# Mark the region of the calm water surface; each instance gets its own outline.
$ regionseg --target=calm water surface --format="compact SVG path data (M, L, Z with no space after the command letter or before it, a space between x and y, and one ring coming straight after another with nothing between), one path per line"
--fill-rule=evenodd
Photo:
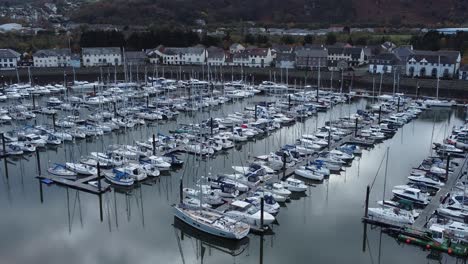
M443 255L437 260L428 259L429 252L415 247L397 243L395 239L381 233L380 229L367 226L367 236L364 236L364 226L361 220L364 210L365 187L372 183L387 146L391 146L386 194L389 199L392 186L405 183L410 169L430 154L431 137L435 141L441 141L453 125L461 124L464 117L462 110L432 110L422 114L420 118L404 126L393 138L365 151L340 175L331 175L329 179L309 189L303 197L296 197L282 207L272 235L259 236L250 234L246 240L229 243L201 234L174 220L171 205L178 201L178 180L183 176L185 186L192 186L201 175L231 172L230 166L244 164L251 156L269 153L285 143L291 143L303 133L311 133L326 121L365 108L366 100L358 100L349 105L338 106L330 111L278 131L270 137L241 145L235 149L207 160L198 160L192 156L180 155L187 161L183 168L141 185L131 191L114 191L103 194L103 222L100 221L98 196L56 186L44 186L42 204L37 178L36 156L32 155L8 160L9 179L5 178L3 161L0 166L0 263L13 264L34 263L39 264L110 263L293 263L458 263L457 259ZM166 133L180 123L197 122L210 116L219 117L242 109L248 105L272 98L258 97L227 105L209 112L199 112L190 116L181 114L179 120L157 125L145 126L95 139L82 141L41 152L42 171L45 172L49 163L76 160L92 151L102 151L109 143L131 143L135 140L145 140L157 132ZM382 169L371 191L372 206L382 198L383 182ZM40 117L38 123L52 123L47 117ZM10 129L10 126L2 126L2 130Z

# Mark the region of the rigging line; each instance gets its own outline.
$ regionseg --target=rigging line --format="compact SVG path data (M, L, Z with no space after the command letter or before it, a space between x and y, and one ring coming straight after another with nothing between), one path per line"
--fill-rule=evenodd
M373 187L375 183L377 177L379 173L382 166L383 162L384 161L387 154L386 151L384 155L382 158L381 162L379 166L376 174L372 182L370 189L372 190Z

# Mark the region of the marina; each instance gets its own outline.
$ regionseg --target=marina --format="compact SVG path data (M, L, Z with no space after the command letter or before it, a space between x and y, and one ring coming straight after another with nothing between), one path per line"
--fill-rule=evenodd
M309 240L315 243L314 257L329 263L333 257L343 261L348 257L338 257L327 248L335 242L343 246L349 243L362 242L361 216L366 185L378 181L373 190L380 190L382 175L375 177L375 172L388 146L392 154L389 168L393 176L388 185L404 184L404 173L432 151L432 143L440 142L453 126L463 124L464 109L422 109L418 115L399 127L390 129L380 126L379 121L389 120L399 113L405 113L412 102L400 103L400 98L381 104L379 111L373 109L374 98L347 97L320 90L320 98L338 98L322 110L315 103L315 90L308 91L307 96L315 111L300 108L302 98L306 97L306 91L295 93L296 101L289 96L257 95L235 98L219 106L209 105L216 97L208 90L205 96L206 107L195 108L192 91L180 87L164 94L166 100L175 100L183 94L188 95L185 102L177 102L179 115L171 119L161 119L156 116L142 115L139 106L158 106L157 96L142 96L134 101L102 104L98 99L96 106L79 109L79 118L96 116L92 110L97 108L101 114L130 112L130 108L135 108L131 118L117 119L113 116L107 119L125 123L113 132L98 132L95 125L85 125L82 132L90 131L88 137L66 141L64 134L53 134L52 131L66 133L57 124L67 125L66 114L38 115L30 121L14 121L2 126L4 135L25 125L51 124L50 134L63 137L63 141L56 145L50 137L45 138L47 146L38 148L37 152L9 155L6 144L2 153L9 156L2 165L3 183L6 199L1 203L7 211L17 202L24 206L26 201L40 204L41 215L50 212L55 207L68 217L68 238L91 227L101 240L109 236L129 236L128 240L136 242L143 237L158 248L157 253L151 253L143 246L139 255L158 254L169 262L183 263L189 259L212 263L229 262L256 263L259 258L266 263L284 263L286 256L281 256L286 250L298 252L302 263L312 254L299 242ZM251 164L257 164L270 173L258 175L262 181L233 198L222 198L223 205L213 208L208 219L226 211L232 202L253 199L259 193L267 201L265 188L275 186L281 191L288 179L301 180L308 188L303 192L294 192L272 212L277 220L265 230L254 228L262 234L250 234L236 242L215 242L221 239L206 235L174 218L171 206L182 201L182 187L193 188L200 196L205 196L201 182L222 175L234 175L233 166L250 168ZM369 258L369 251L384 248L388 252L405 252L417 261L425 261L425 253L410 247L400 247L393 238L377 238L379 230L368 230L365 226L365 250L349 247L347 256L360 263L374 263ZM131 187L116 186L103 175L122 173L131 177L133 169L125 170L126 166L144 166L144 162L174 162L173 154L181 163L168 169L159 166L157 176L139 180L136 173ZM71 180L48 173L42 168L54 168L51 164L81 163L98 165L90 161L117 164L122 156L127 165L98 168L99 173ZM451 160L458 163L445 184L435 195L413 225L422 229L439 205L438 201L452 188L465 166L459 156ZM307 168L321 169L317 164L332 164L331 156L349 159L336 170L313 180L296 175L301 167L311 177L318 177L316 172ZM246 136L258 130L259 119L271 119L266 128L272 129L263 135ZM378 263L406 262L396 254ZM359 146L361 153L345 153L346 146ZM316 135L314 142L324 143L315 149L306 135ZM184 236L197 244L195 250L184 242ZM449 263L455 263L456 258L446 255L440 257ZM321 229L334 228L329 239ZM291 109L295 109L294 123L285 118L293 114ZM373 191L369 201L382 194ZM163 237L167 237L171 242L162 246ZM27 188L30 192L21 194L18 188ZM46 102L42 99L35 99L38 106ZM96 207L96 197L88 194L98 195L100 205ZM193 256L188 258L183 251L191 251ZM301 116L302 110L311 112L306 116ZM251 202L255 206L263 207L263 203ZM74 200L74 205L70 207L70 194ZM145 122L135 121L140 116ZM382 106L389 109L383 114ZM225 140L235 143L231 147ZM53 183L66 188L56 188ZM112 253L104 249L106 256ZM67 203L64 208L65 191ZM79 248L88 248L80 243ZM110 156L99 156L100 152ZM22 180L27 174L31 178ZM88 240L95 235L87 235Z

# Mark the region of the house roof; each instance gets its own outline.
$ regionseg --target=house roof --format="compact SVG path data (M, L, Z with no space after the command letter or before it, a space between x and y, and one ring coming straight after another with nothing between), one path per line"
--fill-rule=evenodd
M232 49L244 48L244 46L239 43L234 43L232 44L231 44L229 48Z
M207 49L208 57L209 58L223 58L225 57L225 53L223 49L216 47L212 46Z
M59 56L70 56L71 54L71 53L70 49L63 48L65 49L49 49L39 50L35 53L34 53L33 57L42 57Z
M97 55L116 54L120 54L121 52L120 48L118 47L94 47L92 48L82 48L82 55Z
M283 44L274 44L273 46L272 44L272 49L279 53L292 52L293 48L291 46Z
M142 51L126 51L125 54L126 58L131 60L134 59L146 59L147 57L146 53Z
M414 54L414 52L411 46L401 46L399 47L394 49L392 52L401 58L405 58L409 56Z
M295 54L293 53L277 53L277 55L276 59L278 62L285 61L285 62L288 61L295 61Z
M264 57L268 55L269 48L248 48L241 52L251 56L260 56Z
M19 58L20 56L21 55L17 52L11 49L0 49L0 58Z
M296 51L296 56L299 57L319 57L326 58L328 54L327 50L322 48L320 49L303 49Z
M385 65L394 65L399 63L400 62L400 58L396 55L392 53L384 53L377 55L369 59L369 62L374 64Z
M441 51L430 51L414 50L414 54L408 56L408 60L413 59L417 61L421 61L424 59L429 63L439 63L439 59L441 64L455 64L460 55L460 52L456 51L443 50Z
M158 50L162 53L169 55L188 54L202 54L205 50L206 49L202 46L197 46L199 45L192 47L166 47L162 46L158 47Z

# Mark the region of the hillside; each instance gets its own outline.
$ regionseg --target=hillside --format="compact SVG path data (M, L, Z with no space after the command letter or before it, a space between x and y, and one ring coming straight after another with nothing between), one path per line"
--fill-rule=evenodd
M226 23L244 21L254 21L268 24L303 23L328 24L390 24L394 25L403 24L433 25L438 24L457 24L465 22L468 9L468 1L464 0L257 0L253 1L249 0L102 0L83 5L72 17L78 22L97 23L108 23L125 25L134 24L145 25L163 23L172 23L193 24L194 19L203 19L209 23Z

